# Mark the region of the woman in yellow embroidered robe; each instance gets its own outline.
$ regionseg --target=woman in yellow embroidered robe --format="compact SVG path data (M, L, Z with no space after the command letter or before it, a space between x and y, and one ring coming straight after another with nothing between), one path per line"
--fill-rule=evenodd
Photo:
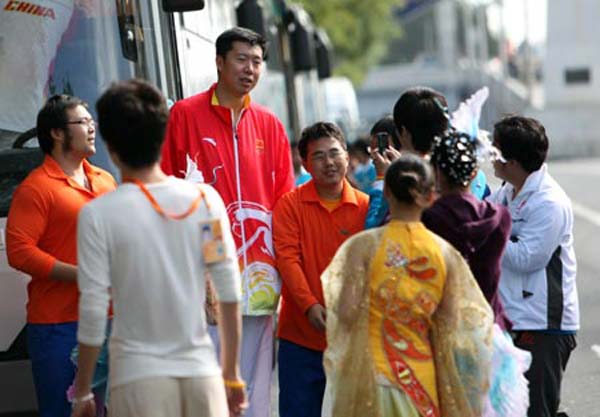
M327 348L324 358L327 380L324 416L347 417L480 417L488 384L493 318L493 314L463 258L452 246L425 228L419 220L421 211L431 199L433 181L430 170L421 159L413 156L402 156L386 173L386 195L389 201L392 220L388 225L360 233L346 241L339 250L322 277L327 308ZM391 186L410 188L395 193Z

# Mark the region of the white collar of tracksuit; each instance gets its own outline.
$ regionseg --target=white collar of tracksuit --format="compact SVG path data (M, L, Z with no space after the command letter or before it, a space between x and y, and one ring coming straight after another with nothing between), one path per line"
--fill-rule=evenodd
M512 206L516 204L523 204L529 197L533 193L540 190L540 189L549 176L547 169L547 164L544 163L539 170L532 172L525 181L518 195L513 200L514 186L506 182L501 189L503 201L501 203L506 206Z

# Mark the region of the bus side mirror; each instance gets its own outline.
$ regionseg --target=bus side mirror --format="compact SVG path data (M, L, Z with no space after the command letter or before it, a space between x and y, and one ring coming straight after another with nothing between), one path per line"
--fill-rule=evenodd
M244 0L237 6L236 11L238 26L252 30L264 37L267 35L266 30L263 10L263 6L256 0Z
M122 53L124 58L133 62L137 62L138 57L136 35L136 30L131 3L124 0L116 0L117 16L119 31Z
M317 70L319 79L323 79L331 77L332 73L332 61L333 49L328 36L324 29L317 29L315 32Z
M162 0L162 8L164 12L172 13L173 12L182 12L195 11L202 10L205 6L205 0Z
M304 9L296 5L291 5L288 9L287 18L293 66L295 72L305 71L309 71L315 68L316 64L314 30L310 17Z

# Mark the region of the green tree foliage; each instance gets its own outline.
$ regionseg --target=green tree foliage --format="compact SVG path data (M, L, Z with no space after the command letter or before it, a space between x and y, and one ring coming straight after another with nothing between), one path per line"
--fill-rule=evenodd
M393 16L393 8L402 5L402 1L396 0L295 0L300 3L311 16L316 25L325 29L333 45L336 65L334 70L335 74L349 77L356 86L361 82L369 68L379 63L385 54L390 41L400 35L401 31Z

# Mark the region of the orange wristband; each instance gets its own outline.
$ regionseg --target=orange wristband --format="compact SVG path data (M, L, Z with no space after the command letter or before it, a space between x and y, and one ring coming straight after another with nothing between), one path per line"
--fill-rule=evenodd
M244 388L246 387L246 383L242 380L232 380L224 379L224 385L229 388Z

